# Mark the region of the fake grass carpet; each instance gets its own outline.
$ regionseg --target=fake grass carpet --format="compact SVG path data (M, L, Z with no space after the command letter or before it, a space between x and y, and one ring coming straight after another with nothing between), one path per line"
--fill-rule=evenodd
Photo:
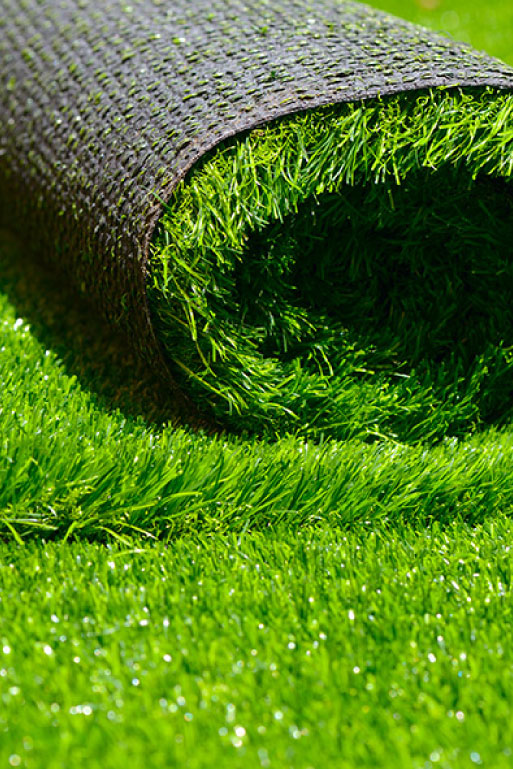
M50 271L46 281L18 244L4 240L0 325L2 549L0 553L0 761L8 766L69 768L77 764L118 769L130 759L134 767L185 765L195 767L418 767L511 766L511 574L512 434L501 381L486 376L486 333L498 334L508 311L496 314L486 290L504 307L507 300L489 265L483 283L475 277L478 300L487 304L474 339L459 346L454 361L461 378L443 391L454 393L454 406L432 400L441 416L457 414L446 437L431 419L426 442L406 433L393 413L382 438L364 423L349 440L302 439L300 435L263 440L211 435L162 423L162 415L131 416L129 400L148 401L151 386L122 345L108 358L111 338L94 327L90 306L82 310ZM471 212L482 201L495 212L510 204L492 185L449 174L438 177L445 194L453 177ZM466 281L478 254L465 254L451 277ZM507 372L507 348L499 348L491 370ZM497 237L486 213L479 207L479 231ZM387 275L379 273L365 285L377 292ZM435 254L426 254L425 281L436 264ZM469 361L473 349L484 349L484 363ZM383 212L392 221L395 211L382 199ZM467 407L460 408L457 398L468 394ZM459 328L457 312L447 328ZM289 240L296 234L287 220Z
M117 769L129 759L133 767L275 767L352 769L449 767L455 769L479 766L501 769L511 766L513 738L510 710L512 691L512 572L510 520L503 519L472 529L460 523L416 532L401 526L392 531L272 533L181 540L170 547L133 541L129 547L115 543L104 549L83 542L1 547L0 592L0 760L3 766L57 769L86 765L94 769Z

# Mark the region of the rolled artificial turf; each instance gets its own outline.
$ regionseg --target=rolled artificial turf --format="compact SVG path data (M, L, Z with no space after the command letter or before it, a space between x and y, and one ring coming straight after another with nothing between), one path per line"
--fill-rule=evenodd
M512 72L506 65L462 45L359 4L318 0L314 3L174 3L172 8L144 0L132 4L4 1L4 33L0 46L4 87L0 112L0 196L5 221L57 262L111 319L130 332L132 342L181 399L213 424L239 432L274 437L290 433L319 438L430 442L506 421L510 416L511 314L509 306L511 221L508 183L512 167L510 120Z
M261 767L397 769L512 765L511 586L512 435L507 400L472 355L505 335L501 353L507 383L507 225L507 170L484 165L477 156L426 175L426 227L407 225L413 239L463 237L469 248L420 250L415 273L397 284L397 301L405 302L409 324L362 325L376 311L375 295L388 296L386 265L400 262L390 231L370 224L368 185L347 184L345 198L329 209L323 191L302 206L296 221L283 217L286 248L301 229L313 240L309 209L330 221L352 202L351 220L369 225L363 261L373 272L351 282L359 333L384 346L394 329L420 328L415 308L432 306L430 318L445 318L453 295L457 308L469 301L468 316L453 309L441 332L421 333L424 370L435 370L433 348L445 362L453 346L457 395L468 386L476 425L506 422L461 440L457 435L475 424L463 412L437 446L433 420L412 435L412 408L406 433L394 412L385 422L388 438L362 428L349 440L324 440L317 423L263 409L266 418L252 424L198 380L199 364L192 380L207 412L234 429L269 434L303 430L317 439L216 436L129 416L123 396L156 408L147 371L136 365L137 337L145 326L134 310L131 344L117 347L115 334L69 291L65 277L25 257L30 242L40 257L43 245L80 285L83 275L102 274L95 287L98 304L122 321L108 266L123 252L117 279L134 275L125 254L140 254L133 242L114 253L123 222L137 222L137 209L112 209L109 229L96 192L75 209L78 185L87 177L87 140L82 146L77 187L68 175L67 219L52 220L53 194L62 177L36 178L57 131L77 134L76 110L67 121L41 132L44 116L33 117L33 146L18 119L21 169L34 164L33 198L30 181L0 215L25 235L18 241L0 235L0 535L0 761L1 765L51 769L86 765L92 769L120 769L129 758L132 767ZM173 198L158 194L169 208L152 231L154 259L165 258L166 239L188 228L176 213L188 210L197 167ZM131 114L113 96L121 71L110 57L111 81L100 103L105 135L119 139ZM306 280L285 292L297 316L304 305L315 321L325 309L312 302L313 289L327 282L308 250L312 291ZM413 189L416 203L424 193L419 174L407 177L400 188L388 177L395 209L385 199L380 205L391 223L398 205L414 219L418 211L402 193ZM123 173L109 165L110 140L104 139L103 161L93 181L104 195L125 192ZM486 104L499 96L482 90L444 92L457 102L472 94L471 113L482 112L490 149L496 124ZM76 22L66 35L80 48L79 62L46 55L66 80L69 68L94 59ZM46 41L52 6L64 40L67 3L38 4ZM29 2L0 2L0 47L6 51L6 19L30 8ZM167 268L156 264L146 282L156 328L158 308L170 306L152 279ZM507 49L506 0L489 0L480 35L502 8L500 30ZM154 2L148 15L162 32L162 17L178 4ZM34 37L34 16L16 32L21 52ZM4 171L18 150L2 136L0 163ZM465 22L477 12L459 0L443 0L439 10L464 8ZM110 242L105 251L85 239L89 225ZM276 250L271 224L253 231ZM416 359L412 338L404 342L405 369ZM477 150L482 134L471 127L464 139ZM2 54L10 94L18 86ZM127 19L138 15L139 2L123 5ZM124 47L113 32L103 52ZM493 413L480 394L486 391L496 400ZM132 192L152 190L151 183L133 183ZM75 149L72 141L61 157L70 163ZM385 266L371 257L377 240ZM137 122L142 131L154 127L154 118ZM264 350L281 366L285 355ZM106 17L116 16L114 4L105 3ZM34 85L25 102L34 110ZM474 389L464 383L479 370ZM58 104L70 103L69 85ZM497 279L487 259L497 258ZM504 245L486 250L490 238ZM38 87L53 88L50 75ZM83 99L102 90L85 88ZM401 97L401 111L414 108Z

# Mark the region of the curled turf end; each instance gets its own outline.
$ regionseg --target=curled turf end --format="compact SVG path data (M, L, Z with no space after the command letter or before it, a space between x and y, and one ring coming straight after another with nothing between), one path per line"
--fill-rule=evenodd
M176 376L201 406L232 429L269 435L291 432L317 437L436 441L449 435L459 436L510 417L513 391L513 258L513 202L508 184L513 170L513 96L492 90L440 90L318 109L269 124L218 147L179 185L160 222L152 251L149 294L155 325Z

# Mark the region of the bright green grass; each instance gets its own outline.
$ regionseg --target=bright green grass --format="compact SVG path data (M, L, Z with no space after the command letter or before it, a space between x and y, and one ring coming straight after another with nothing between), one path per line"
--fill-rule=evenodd
M507 519L513 502L513 436L507 427L430 448L354 441L311 446L290 438L273 445L215 439L164 425L155 385L93 319L39 272L15 245L2 238L0 266L0 502L3 542L0 559L0 765L51 769L145 767L228 767L425 769L512 766L511 701L511 526ZM509 38L511 11L502 1L464 7L463 2L442 0L440 10L420 16L436 25L447 9L480 21L464 28L477 45ZM168 544L129 539L133 525L169 540ZM104 546L71 540L108 536L114 530L127 541ZM71 532L67 543L41 543L40 536L61 536ZM394 1L393 11L406 15L413 3ZM262 533L243 533L250 526L262 528ZM200 528L212 533L189 539Z
M513 745L511 702L513 694L511 522L502 519L474 530L460 524L415 533L402 526L396 531L354 532L344 536L329 529L300 534L282 532L177 542L167 549L163 544L100 548L82 543L4 547L0 551L0 765L43 769L118 769L128 760L134 769L149 767L276 767L280 769L404 769L488 767L495 769L511 766Z
M460 437L493 421L508 422L511 414L513 363L512 263L513 205L508 186L513 167L513 98L493 91L463 93L440 90L433 93L398 97L313 111L261 128L214 151L179 187L168 207L155 244L151 267L151 298L158 333L180 382L202 409L208 407L220 422L240 431L282 435L287 431L311 437L329 436L340 440L390 438L406 442L432 442L448 436Z

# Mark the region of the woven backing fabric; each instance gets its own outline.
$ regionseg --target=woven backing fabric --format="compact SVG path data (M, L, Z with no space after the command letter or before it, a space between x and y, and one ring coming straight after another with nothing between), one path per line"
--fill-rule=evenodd
M14 227L61 264L84 291L94 294L106 315L127 328L152 365L165 371L164 358L152 329L145 293L148 248L162 205L182 177L203 154L224 139L262 123L307 108L438 86L490 86L512 89L513 70L490 57L365 6L339 0L41 0L0 0L0 225Z

